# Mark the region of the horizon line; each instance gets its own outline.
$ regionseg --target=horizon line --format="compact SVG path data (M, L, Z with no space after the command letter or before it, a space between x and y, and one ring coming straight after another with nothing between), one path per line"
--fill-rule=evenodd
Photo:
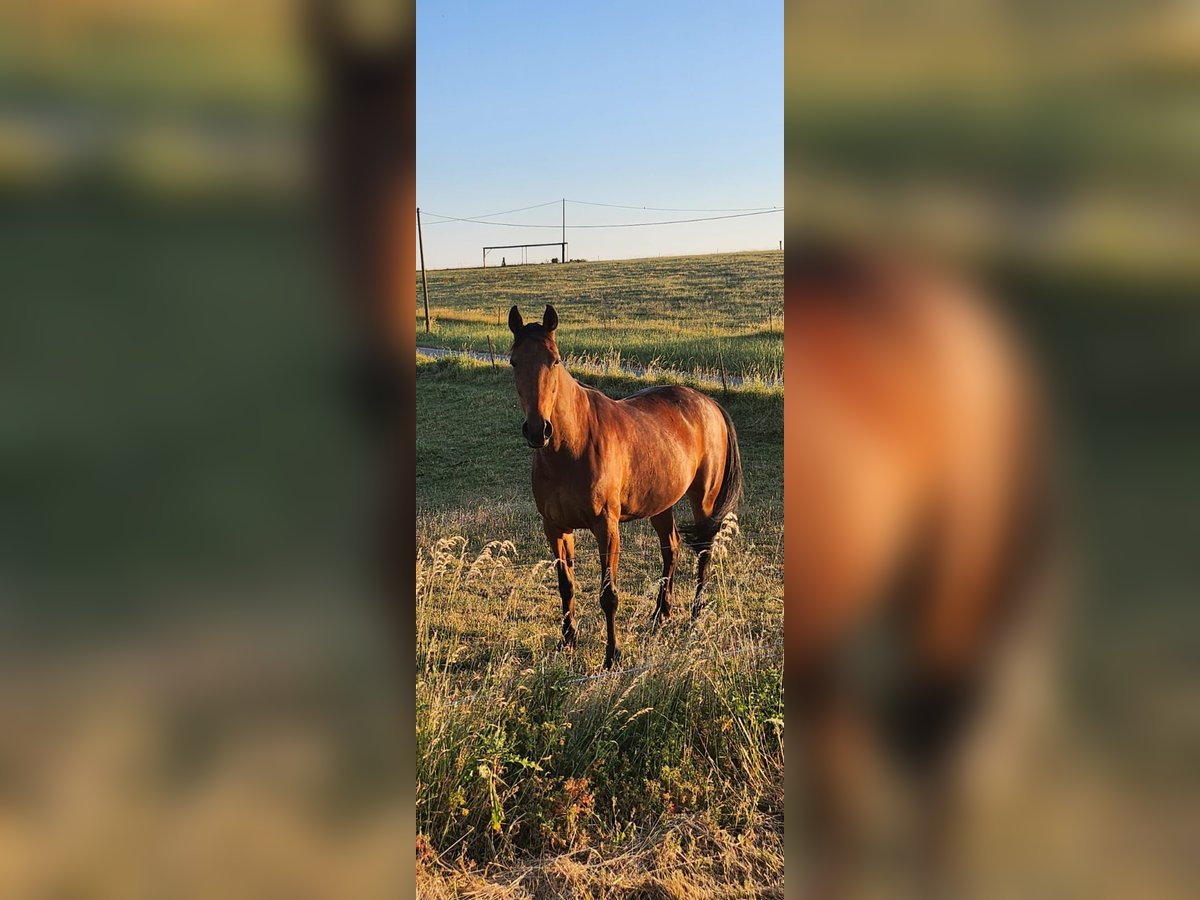
M688 258L702 256L746 254L755 253L778 253L783 252L780 247L772 248L733 250L725 250L691 253L677 253L627 257L609 257L601 259L594 258L575 260L579 262L614 262L635 261L649 259ZM513 268L546 265L562 265L562 263L543 262L539 263L531 262L529 263L516 263L512 266L497 265L488 267L482 266L462 266L426 267L424 271L449 271L490 268ZM419 275L422 270L418 265L413 273Z

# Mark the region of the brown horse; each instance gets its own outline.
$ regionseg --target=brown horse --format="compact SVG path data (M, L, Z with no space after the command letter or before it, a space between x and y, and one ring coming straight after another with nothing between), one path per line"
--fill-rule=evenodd
M685 541L698 553L697 584L692 617L698 616L709 571L713 539L736 509L741 494L742 470L736 432L728 413L711 398L684 386L650 387L622 400L613 400L599 391L576 382L566 370L554 338L559 316L548 304L541 323L525 324L515 304L509 314L509 326L514 336L511 358L519 398L525 415L521 433L535 452L532 470L533 495L556 560L563 614L562 647L575 647L577 635L574 601L574 529L587 528L597 537L601 567L600 604L606 618L607 641L604 667L611 668L619 658L614 618L619 603L616 585L620 522L648 517L660 539L663 571L653 622L670 617L672 584L681 535L673 516L673 505L686 495L692 507L694 524L684 532Z
M948 275L884 254L839 251L813 246L788 258L786 498L788 517L786 589L789 696L797 699L814 854L825 892L834 892L847 874L862 777L859 761L872 733L920 791L927 875L944 869L955 751L989 687L1006 624L1010 624L1042 546L1046 488L1038 394L1020 346L991 306ZM890 636L893 652L887 675L872 682L854 669L855 649L865 635Z

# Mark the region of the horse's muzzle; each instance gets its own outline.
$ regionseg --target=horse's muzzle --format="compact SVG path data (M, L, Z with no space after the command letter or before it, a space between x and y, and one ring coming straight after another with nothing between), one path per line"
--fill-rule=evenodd
M522 424L522 434L529 446L535 449L542 449L547 445L553 433L553 427L548 420L544 420L542 426L540 439L534 436L538 433L536 428L531 430L528 420Z

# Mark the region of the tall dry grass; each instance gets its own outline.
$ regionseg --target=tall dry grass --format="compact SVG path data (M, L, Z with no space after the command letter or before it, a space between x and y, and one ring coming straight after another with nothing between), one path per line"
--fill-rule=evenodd
M513 542L493 541L480 548L461 537L448 537L420 552L417 567L417 806L418 854L426 897L479 889L480 878L501 895L625 895L636 886L680 896L745 892L756 897L782 881L783 762L782 615L746 597L760 586L753 581L754 554L733 545L719 558L706 612L697 623L674 623L656 633L640 624L658 586L651 581L641 595L623 598L634 611L623 617L627 668L610 674L592 670L600 658L587 640L573 653L556 652L557 595L552 561L521 565ZM691 594L684 579L679 579L676 602Z

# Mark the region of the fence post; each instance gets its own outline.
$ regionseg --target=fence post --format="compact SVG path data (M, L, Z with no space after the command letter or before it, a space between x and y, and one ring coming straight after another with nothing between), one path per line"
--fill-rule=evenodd
M723 351L719 342L717 346L719 361L722 387L723 391L728 391L725 366L723 359Z
M493 344L490 335L487 336L488 344L489 354L491 361L492 367L495 368L496 364L493 348Z
M425 333L430 334L430 322L426 276L423 251L423 238L421 226L420 211L418 206L416 211L420 252L421 271L424 306L424 315Z

